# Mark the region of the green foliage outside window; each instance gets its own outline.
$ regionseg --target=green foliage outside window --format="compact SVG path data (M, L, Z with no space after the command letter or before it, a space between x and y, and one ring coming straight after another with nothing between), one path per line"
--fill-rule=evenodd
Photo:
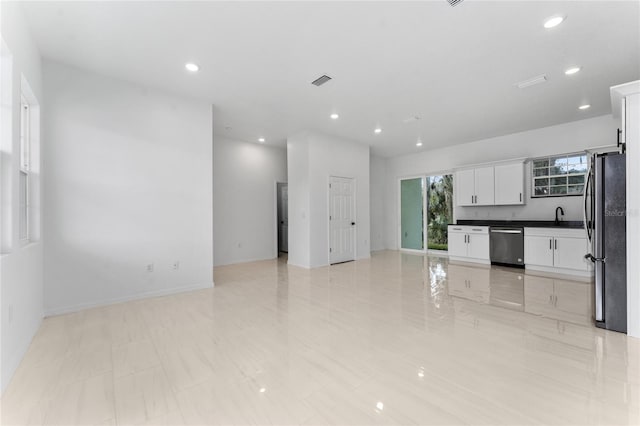
M428 248L438 250L448 250L447 226L453 221L453 175L444 175L442 176L431 176L427 178L428 186L428 207L427 212Z

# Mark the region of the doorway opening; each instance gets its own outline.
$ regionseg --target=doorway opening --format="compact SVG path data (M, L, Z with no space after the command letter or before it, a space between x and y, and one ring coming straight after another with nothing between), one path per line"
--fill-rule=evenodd
M400 246L402 250L424 253L428 251L448 251L448 225L453 222L453 174L443 174L421 177L400 179L400 211L399 236Z
M427 248L431 250L448 251L448 225L453 222L453 174L431 175L426 178L427 188Z
M288 184L279 182L276 184L277 198L277 237L278 257L288 254Z

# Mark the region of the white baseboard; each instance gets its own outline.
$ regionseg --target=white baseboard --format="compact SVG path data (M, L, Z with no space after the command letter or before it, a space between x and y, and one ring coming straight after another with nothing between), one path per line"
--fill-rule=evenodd
M307 269L311 269L311 267L307 265L301 265L294 263L293 264L290 260L289 262L288 260L287 265L302 268Z
M92 308L105 306L132 301L137 300L174 294L191 291L214 287L215 283L212 281L184 287L176 287L141 293L123 297L104 300L96 302L92 302L64 307L48 309L45 310L44 315L46 317L70 313Z
M255 258L241 259L236 259L226 262L220 263L218 264L214 263L214 268L216 267L223 266L234 265L252 262L265 261L270 260L274 260L278 258L277 254L276 256L262 257Z

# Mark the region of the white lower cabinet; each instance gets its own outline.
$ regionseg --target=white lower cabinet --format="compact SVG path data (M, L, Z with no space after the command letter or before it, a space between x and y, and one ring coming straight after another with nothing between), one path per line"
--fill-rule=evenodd
M588 243L584 231L580 229L546 228L525 228L525 268L536 270L588 277L592 275L592 263L583 257L589 250Z
M449 225L448 230L448 251L450 259L472 262L483 263L490 263L489 258L489 227L485 226L471 226Z
M532 236L526 235L526 229L525 232L525 245L524 249L525 257L525 265L536 265L552 267L554 266L554 259L553 242L554 238L551 236Z
M460 257L466 257L468 251L466 242L467 234L462 232L452 232L449 226L448 239L448 252L449 256Z
M488 234L470 233L468 236L468 251L467 255L469 258L489 261L490 257L490 242Z
M554 267L576 270L583 270L588 271L589 261L583 257L590 251L587 245L587 238L576 238L556 237L554 243Z

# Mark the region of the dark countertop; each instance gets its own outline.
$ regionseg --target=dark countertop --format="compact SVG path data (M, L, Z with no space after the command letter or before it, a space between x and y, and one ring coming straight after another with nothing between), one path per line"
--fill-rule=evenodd
M523 220L512 220L514 221L506 220L457 220L456 224L459 225L482 226L503 226L526 227L564 228L568 228L579 229L584 228L584 221L561 221L557 226L553 220L549 221Z

